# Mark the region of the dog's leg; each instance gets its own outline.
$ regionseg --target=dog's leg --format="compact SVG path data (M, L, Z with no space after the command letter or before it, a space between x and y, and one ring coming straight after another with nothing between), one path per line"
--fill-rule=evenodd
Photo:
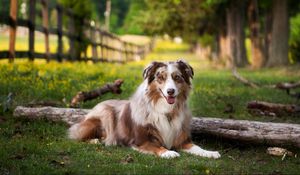
M143 144L142 145L137 147L134 147L132 148L140 152L148 154L154 154L160 157L165 158L173 158L181 156L175 151L169 150L161 146L158 146L153 143L149 142L147 142Z
M105 133L102 130L101 126L101 122L99 119L93 118L92 119L88 119L74 125L70 128L69 127L68 134L70 139L78 140L83 141L87 141L96 138L100 139L104 137L105 137Z
M221 157L221 156L218 151L211 151L205 150L198 146L192 143L187 143L182 146L182 150L185 152L196 155L204 157L212 158L216 159Z

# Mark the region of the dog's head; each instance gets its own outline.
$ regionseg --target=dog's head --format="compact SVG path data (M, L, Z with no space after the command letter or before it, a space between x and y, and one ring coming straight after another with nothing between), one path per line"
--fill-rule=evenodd
M186 100L188 94L191 87L191 80L194 74L193 69L188 63L183 60L179 60L174 62L153 62L148 66L144 69L143 76L145 80L146 80L148 84L147 93L149 97L155 104L159 99L164 98L168 104L172 105L181 100Z

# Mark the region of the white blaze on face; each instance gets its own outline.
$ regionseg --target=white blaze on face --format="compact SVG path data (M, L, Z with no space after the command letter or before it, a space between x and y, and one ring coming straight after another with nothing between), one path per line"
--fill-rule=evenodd
M168 64L167 69L167 79L166 79L164 88L162 89L163 95L164 95L166 99L169 104L174 104L176 100L176 96L178 95L178 89L175 82L172 77L172 73L179 70L177 68L175 65L176 64ZM171 95L168 94L168 90L174 90L174 93Z

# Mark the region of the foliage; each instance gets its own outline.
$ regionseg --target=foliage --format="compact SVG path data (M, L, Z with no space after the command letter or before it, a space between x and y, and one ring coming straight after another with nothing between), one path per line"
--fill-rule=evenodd
M198 43L203 47L213 47L213 43L215 42L214 37L214 36L207 34L202 35L200 38L199 36Z
M149 0L144 2L146 2L147 10L142 12L138 21L141 25L146 33L151 34L162 34L166 33L172 36L179 36L183 37L186 41L193 41L198 34L201 27L202 26L201 21L205 16L206 9L203 8L202 5L203 0L197 0L193 1L185 0L176 1L172 0L162 1L157 0L151 1Z
M2 19L2 17L5 17L6 14L8 16L9 15L10 5L10 1L8 0L3 0L1 1L0 10L0 14L5 14L5 15L1 15L0 18L1 19L0 22Z
M299 12L296 16L291 18L290 21L290 26L291 24L290 31L290 37L289 41L290 49L290 57L293 61L294 62L300 62L300 14Z
M57 2L59 2L64 6L72 9L72 10L78 17L83 18L89 19L91 18L92 4L90 0L86 1L76 0L60 0Z
M146 0L146 9L141 12L140 18L136 19L137 23L142 27L143 31L149 34L168 34L172 36L179 36L183 37L185 41L192 42L196 42L198 37L206 33L210 34L214 33L219 30L218 27L222 28L221 23L225 21L224 15L226 7L227 0L198 0L194 1L184 0L178 0L158 1L160 0L148 1Z
M222 159L215 160L194 156L181 152L181 157L171 160L161 159L151 155L145 155L124 147L106 147L102 145L94 145L70 141L66 137L67 125L60 123L55 123L44 120L34 120L14 118L11 112L4 112L0 110L0 174L63 174L296 174L300 171L299 166L299 158L287 157L283 160L279 157L273 157L265 153L267 146L255 145L227 141L220 138L210 138L203 136L194 139L196 143L200 144L203 148L221 151ZM73 95L80 91L91 90L121 77L126 81L122 86L123 91L121 95L106 94L102 98L83 103L82 108L90 108L101 101L112 98L127 99L131 95L142 80L142 71L144 66L153 60L174 60L180 58L186 58L194 68L195 74L193 81L193 89L188 102L194 116L215 117L280 122L300 123L299 117L293 116L267 117L251 116L245 109L246 103L251 100L261 100L284 103L300 103L283 92L266 88L254 89L246 87L232 77L230 71L207 67L208 62L199 61L196 56L186 52L188 48L186 44L176 44L165 40L158 42L154 53L148 55L146 60L138 62L131 62L127 64L116 64L104 63L92 64L76 62L72 63L63 63L36 61L32 63L23 60L18 60L13 64L8 64L4 61L0 61L0 103L7 98L9 92L14 93L12 106L28 104L29 102L50 101L60 102L62 107L67 107ZM284 81L297 81L300 76L299 66L297 67L279 68L256 70L239 69L240 73L247 78L262 84L272 84ZM224 113L224 110L229 103L234 107L234 113ZM125 161L128 156L132 157L133 162ZM299 155L299 150L290 149Z
M128 12L125 18L123 26L118 31L118 33L129 34L143 34L142 26L137 22L137 20L143 11L146 10L144 0L131 0L130 3Z
M111 0L111 7L110 26L111 32L115 33L119 32L120 28L125 24L124 22L129 9L130 4L132 4L133 3L129 0ZM106 0L92 0L94 7L93 11L94 10L98 20L100 20L100 23L103 25L105 22L104 11L105 13L106 7Z

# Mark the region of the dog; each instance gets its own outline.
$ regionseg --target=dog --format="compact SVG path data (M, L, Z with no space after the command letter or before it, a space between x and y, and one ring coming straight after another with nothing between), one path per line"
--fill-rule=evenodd
M119 145L128 146L142 153L153 154L163 158L173 158L181 155L176 151L181 151L204 157L213 158L219 158L220 154L216 151L208 151L201 148L192 142L190 130L191 114L187 105L187 101L191 87L191 80L194 75L193 69L188 63L183 60L169 62L153 62L144 69L143 74L144 81L140 85L132 97L128 100L108 100L100 103L93 108L80 123L75 124L69 128L68 133L69 138L82 141L86 141L92 139L98 139L106 145Z

